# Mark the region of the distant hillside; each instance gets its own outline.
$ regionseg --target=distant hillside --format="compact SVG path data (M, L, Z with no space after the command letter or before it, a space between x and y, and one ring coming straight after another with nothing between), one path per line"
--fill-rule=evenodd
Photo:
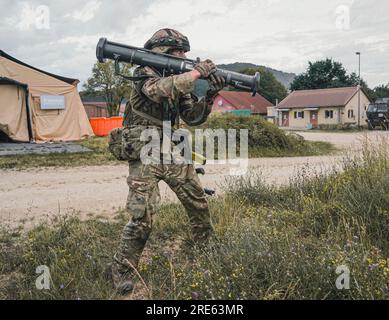
M243 63L235 62L237 63L229 64L221 64L217 66L221 68L232 71L238 72L246 68L254 68L263 67L271 72L279 82L281 82L289 91L289 87L291 83L296 76L296 74L292 73L287 73L277 70L263 66L256 65L251 63Z

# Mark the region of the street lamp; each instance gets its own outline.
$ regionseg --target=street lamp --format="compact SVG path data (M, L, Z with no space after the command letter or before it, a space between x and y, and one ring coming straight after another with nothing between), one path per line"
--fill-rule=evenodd
M358 127L360 127L360 113L361 115L360 106L360 99L361 81L361 52L356 52L356 55L358 55L359 61L359 71L358 76L359 80L358 91Z

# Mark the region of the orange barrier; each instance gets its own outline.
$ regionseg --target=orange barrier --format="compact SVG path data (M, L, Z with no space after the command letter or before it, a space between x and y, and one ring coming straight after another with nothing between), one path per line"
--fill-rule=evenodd
M92 126L93 131L96 136L107 136L113 128L120 128L124 127L122 125L123 117L115 117L107 118L101 117L103 118L90 118L91 128Z

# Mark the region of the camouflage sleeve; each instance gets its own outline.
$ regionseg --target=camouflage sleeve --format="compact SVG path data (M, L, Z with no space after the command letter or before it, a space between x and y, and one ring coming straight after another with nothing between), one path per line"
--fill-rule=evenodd
M124 112L122 125L125 127L130 126L131 122L131 115L132 117L131 110L131 105L129 100L126 104L125 110Z
M180 104L179 109L181 119L188 125L193 126L200 125L205 122L209 114L211 113L213 104L213 100L208 99L204 98L200 100L195 96L190 94L185 94L187 95L182 96L180 100Z
M161 103L163 98L169 98L174 101L182 95L190 93L194 90L194 81L192 77L189 73L185 73L180 75L174 75L162 78L153 74L151 78L145 81L142 87L142 93L151 100L157 103Z

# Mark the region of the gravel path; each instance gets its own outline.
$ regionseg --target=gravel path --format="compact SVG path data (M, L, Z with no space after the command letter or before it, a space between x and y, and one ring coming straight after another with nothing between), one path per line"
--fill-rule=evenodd
M96 166L72 168L47 168L31 169L22 171L8 170L0 170L0 221L13 223L21 219L31 218L35 221L56 214L63 214L75 212L80 212L81 216L85 217L89 214L97 214L108 217L118 209L124 206L128 190L126 180L128 168L125 164L117 166ZM249 169L261 172L268 183L285 183L300 168L308 166L311 171L328 169L340 162L342 155L332 156L281 158L262 158L249 160ZM300 132L307 140L319 140L333 142L338 148L358 150L360 142L364 135L359 133L336 133ZM213 188L220 192L220 185L230 173L229 165L206 165L205 169L207 174L200 177L204 187ZM162 181L160 185L161 197L163 202L176 200L175 196ZM387 132L368 133L367 138L374 143L389 137Z
M42 144L20 143L0 143L0 156L17 155L21 155L36 154L40 155L52 153L71 153L90 152L91 150L76 143L46 143Z

